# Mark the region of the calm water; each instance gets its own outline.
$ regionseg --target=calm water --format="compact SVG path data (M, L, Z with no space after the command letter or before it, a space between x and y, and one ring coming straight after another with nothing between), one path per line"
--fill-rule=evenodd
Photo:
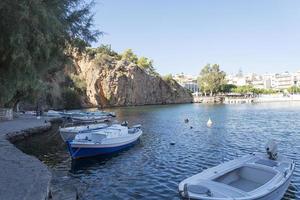
M17 144L23 151L37 156L54 170L61 181L70 182L78 186L81 199L178 199L177 186L180 181L203 170L239 156L255 151L264 152L264 146L268 139L276 139L279 143L279 152L295 160L297 164L291 184L284 199L300 199L300 104L284 104L231 105L209 105L193 104L162 106L149 106L112 109L117 115L118 121L127 120L131 124L142 123L144 133L139 143L133 147L114 156L107 158L83 160L71 163L65 146L55 130L45 134L33 137ZM206 128L206 122L210 116L214 123L212 128ZM189 124L184 123L185 118L189 118ZM170 142L175 142L175 145L170 145Z

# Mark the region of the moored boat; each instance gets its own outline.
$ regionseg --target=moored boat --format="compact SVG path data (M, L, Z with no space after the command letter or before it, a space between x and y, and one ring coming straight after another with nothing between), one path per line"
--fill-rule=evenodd
M107 122L111 120L111 117L109 116L88 116L82 115L84 116L71 116L70 119L75 122L91 123L96 122L96 123Z
M68 141L66 142L68 147L69 152L72 158L75 159L100 155L110 154L124 149L133 145L139 138L142 134L141 126L137 125L130 128L117 124L115 124L108 127L102 129L80 133L76 135L74 140Z
M295 167L295 162L283 156L277 156L277 153L271 152L269 146L267 149L268 155L260 153L250 154L219 165L215 167L206 170L182 181L179 185L179 192L182 197L191 199L212 200L223 200L227 199L242 200L280 200L289 186L291 177Z

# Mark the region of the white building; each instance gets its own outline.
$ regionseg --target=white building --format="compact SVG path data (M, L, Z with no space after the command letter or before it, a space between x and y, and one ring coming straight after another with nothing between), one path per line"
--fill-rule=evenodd
M288 88L297 85L294 83L297 83L297 80L296 80L294 75L287 72L279 74L277 74L275 76L276 85L275 89L282 90L284 90Z
M197 81L197 77L196 77L189 75L187 75L182 73L180 74L175 74L177 75L173 76L173 79L177 81L181 86L193 92L194 93L200 92L199 91L199 89Z

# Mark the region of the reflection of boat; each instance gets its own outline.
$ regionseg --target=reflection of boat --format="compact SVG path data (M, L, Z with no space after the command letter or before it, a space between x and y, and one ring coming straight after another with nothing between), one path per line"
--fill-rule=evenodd
M109 126L106 124L88 124L90 125L85 125L77 126L67 127L59 128L59 131L62 138L65 141L69 140L74 139L75 135L76 134L80 132L95 130L107 127Z
M182 181L179 185L179 191L182 197L193 199L210 200L223 200L227 199L244 200L280 200L289 186L291 177L294 170L295 164L293 161L284 157L279 157L273 156L274 154L268 158L265 154L250 154L206 170Z
M76 135L74 140L66 142L68 147L69 152L72 158L74 159L94 156L101 155L110 154L121 150L133 145L139 138L142 134L142 131L140 125L133 126L131 129L126 126L115 124L108 127L102 129L80 133Z

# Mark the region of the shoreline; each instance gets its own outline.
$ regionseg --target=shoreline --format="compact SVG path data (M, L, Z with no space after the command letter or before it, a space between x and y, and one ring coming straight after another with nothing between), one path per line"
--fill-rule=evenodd
M23 152L14 145L14 141L21 140L32 135L44 132L52 128L51 121L56 120L55 118L42 117L39 119L29 116L23 116L13 120L0 122L0 169L1 167L0 176L0 199L34 199L49 199L50 195L51 180L53 176L47 165L46 165L34 156L29 155Z

